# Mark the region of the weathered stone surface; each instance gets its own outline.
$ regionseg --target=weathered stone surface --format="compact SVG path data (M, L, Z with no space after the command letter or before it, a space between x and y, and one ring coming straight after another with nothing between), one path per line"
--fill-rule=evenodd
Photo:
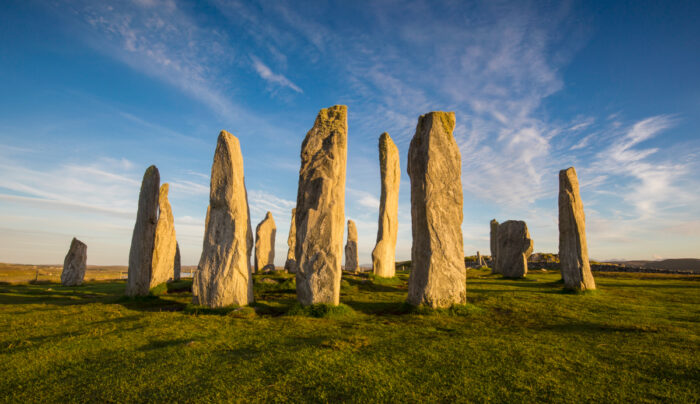
M357 229L354 221L348 219L347 226L347 242L345 248L345 271L358 272L359 268L358 260L358 240Z
M379 156L381 180L381 190L378 231L375 248L372 253L373 269L374 274L379 277L395 277L395 254L398 226L398 206L400 179L400 166L398 149L386 131L379 138Z
M153 255L158 214L158 209L160 178L158 169L154 166L150 166L146 171L143 178L139 196L137 215L130 248L128 274L126 294L130 296L143 296L148 294L150 290Z
M74 286L81 285L83 282L86 269L87 251L87 245L76 238L73 238L67 254L65 257L63 268L61 275L61 283L65 286Z
M193 282L193 303L213 307L222 307L230 305L245 305L253 302L253 288L250 258L253 245L253 239L244 176L243 159L238 139L226 131L222 131L219 136L212 166L210 192L210 202L207 213L205 233L201 258Z
M522 221L509 220L499 225L497 235L497 245L496 272L501 274L505 277L514 278L518 278L526 276L527 272L527 260L533 250L533 241L530 237L526 223Z
M173 279L173 274L174 262L177 248L176 233L174 227L174 219L168 198L169 184L165 183L160 187L158 204L159 206L159 213L156 227L150 284L150 288L166 282Z
M339 301L343 247L345 186L347 151L347 106L337 105L320 111L313 126L304 139L301 150L301 160L296 211L296 249L297 269L296 278L297 298L302 305L322 303L338 305Z
M260 222L256 228L255 253L254 262L256 273L261 273L265 271L274 271L275 269L274 263L275 249L276 227L272 214L268 211L264 219Z
M577 175L574 166L565 170L561 170L559 174L559 257L561 265L561 273L565 288L576 290L589 290L596 289L595 281L591 272L588 254L585 227L585 218L583 205L580 195Z
M295 255L296 241L296 208L292 209L292 214L290 228L287 242L288 246L287 258L285 264L285 269L290 273L296 273L297 268Z
M492 273L497 273L496 265L495 265L497 253L497 233L499 224L496 219L492 219L490 223L490 241L491 259Z
M452 133L455 126L455 117L453 112L432 112L419 117L415 134L410 144L408 158L408 172L411 182L412 243L412 267L409 280L407 301L414 305L427 305L433 307L448 307L454 304L462 304L466 302L466 272L464 268L463 238L461 227L463 216L463 198L461 176L461 155L455 139Z
M176 250L174 260L173 275L173 279L178 282L181 278L181 258L180 254L179 243L176 243Z

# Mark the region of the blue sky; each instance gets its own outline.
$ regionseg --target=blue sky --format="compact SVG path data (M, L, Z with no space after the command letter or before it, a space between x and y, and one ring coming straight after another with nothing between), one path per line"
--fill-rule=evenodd
M407 151L419 115L434 110L455 110L463 165L465 254L488 253L489 220L526 220L538 251L557 251L557 171L573 165L577 168L586 212L590 255L597 259L644 259L700 256L700 26L699 2L503 2L363 1L269 2L142 0L112 1L6 1L0 3L0 262L61 263L73 235L88 243L89 264L126 264L141 178L148 165L157 164L163 181L171 184L170 194L184 265L198 263L208 198L209 174L218 131L226 128L241 140L253 227L271 210L278 227L276 263L284 264L291 209L296 201L300 146L319 109L339 103L349 105L346 216L358 222L360 263L369 263L376 236L378 199L380 191L377 140L387 130L400 148L402 168L397 259L410 259L411 235L409 181L405 168Z

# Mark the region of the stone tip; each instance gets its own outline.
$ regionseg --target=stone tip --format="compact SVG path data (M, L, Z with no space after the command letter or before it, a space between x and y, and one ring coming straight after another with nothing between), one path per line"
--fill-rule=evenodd
M231 133L225 130L221 130L219 134L218 139L220 141L225 140L230 141L234 141L238 144L238 138Z
M159 173L159 172L158 168L154 165L152 165L148 167L145 173L145 175L151 175L155 173Z
M346 119L347 115L347 106L343 105L335 105L330 107L321 109L318 114L317 121L318 119L326 121L329 120L333 120Z
M86 245L85 243L75 237L74 236L71 242L72 245Z
M567 174L573 172L575 175L576 173L575 167L571 166L571 167L564 169L560 171L560 174Z
M266 218L272 217L272 213L269 211L267 211L266 214Z
M425 119L430 118L435 122L436 121L440 123L444 130L448 133L452 133L456 124L455 112L449 111L432 111L425 114L421 115L419 119L419 123Z
M160 192L165 194L167 197L169 190L169 183L163 183L160 188Z

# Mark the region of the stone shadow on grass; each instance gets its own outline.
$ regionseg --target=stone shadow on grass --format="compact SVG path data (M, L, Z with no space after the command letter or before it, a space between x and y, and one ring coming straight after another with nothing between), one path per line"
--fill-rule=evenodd
M370 279L358 279L347 277L349 278L343 278L343 280L348 282L352 286L356 286L360 290L366 291L385 292L399 292L406 291L406 288L402 288L397 286L383 285L372 282Z

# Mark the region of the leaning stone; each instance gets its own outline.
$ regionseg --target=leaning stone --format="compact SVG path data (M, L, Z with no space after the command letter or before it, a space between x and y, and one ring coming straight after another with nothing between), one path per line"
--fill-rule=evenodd
M152 165L145 171L140 191L136 221L132 237L129 259L128 275L126 291L127 296L146 296L150 291L153 256L156 228L158 217L158 207L160 178L158 169Z
M490 241L491 259L492 273L497 273L496 265L495 265L497 254L497 235L499 224L496 219L492 219L490 223Z
M408 303L415 305L425 305L435 308L466 303L466 272L464 268L463 238L461 227L463 216L463 198L461 176L461 153L452 132L455 126L455 117L453 112L432 112L419 117L415 134L410 144L408 159L408 171L411 181L412 242L412 264L408 288Z
M375 275L379 277L393 277L395 273L395 252L397 239L398 221L398 205L400 178L399 152L397 147L386 132L379 137L379 156L381 180L381 191L378 229L376 245L372 253L373 269Z
M158 204L159 206L159 214L156 229L154 247L150 285L150 289L173 279L173 274L174 262L177 249L176 233L174 227L174 219L168 198L169 184L165 183L160 187Z
M505 277L512 278L518 278L525 277L527 273L527 260L533 250L533 240L531 239L525 222L510 220L502 223L498 226L497 241L497 247L498 254L496 260L496 272L501 274Z
M179 243L176 243L176 250L174 260L173 274L174 272L173 279L178 282L181 278L181 258L180 254Z
M83 282L86 270L87 250L87 245L76 238L73 238L67 254L64 260L63 269L61 275L61 282L63 286L77 286L82 284Z
M347 242L345 248L345 270L352 272L358 272L359 267L358 264L358 250L357 241L358 243L357 229L354 221L348 219L347 226Z
M577 175L573 166L565 170L561 170L559 174L559 255L562 278L566 289L581 290L592 290L596 288L589 261L585 228L585 218L583 204L580 196Z
M335 305L339 304L343 245L345 186L347 151L347 106L337 105L320 111L313 126L304 139L301 150L301 165L299 177L296 212L296 249L297 269L296 278L297 298L302 305L323 303Z
M295 207L292 211L292 215L289 233L287 242L288 246L287 258L285 264L285 270L291 273L296 273L296 260L295 256L296 240L296 223L295 219L296 213Z
M275 249L276 227L272 214L268 211L264 219L260 222L256 228L255 255L254 259L255 271L257 273L261 273L264 271L275 271L274 261Z
M238 139L226 131L222 131L219 136L213 162L211 175L210 202L207 212L205 233L201 258L193 282L193 303L213 307L222 307L232 305L246 305L253 302L253 287L250 260L253 241L244 175L243 159Z

